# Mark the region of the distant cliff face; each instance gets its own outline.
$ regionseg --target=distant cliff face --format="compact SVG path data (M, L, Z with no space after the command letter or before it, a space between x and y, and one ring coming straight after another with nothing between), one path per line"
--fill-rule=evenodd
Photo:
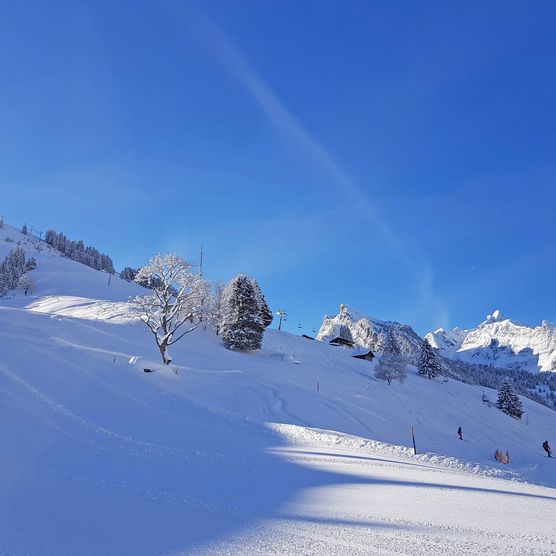
M500 367L519 368L533 372L542 371L556 371L556 325L543 321L540 326L529 327L506 318L498 309L484 321L475 328L464 330L457 328L448 331L440 329L425 336L429 341L444 357Z
M416 361L417 354L423 341L410 326L395 322L383 321L369 317L346 305L341 304L339 313L335 317L325 316L317 338L325 341L330 340L339 335L342 327L347 327L356 345L370 348L376 353L381 353L385 338L390 330L397 343L401 352L412 363Z

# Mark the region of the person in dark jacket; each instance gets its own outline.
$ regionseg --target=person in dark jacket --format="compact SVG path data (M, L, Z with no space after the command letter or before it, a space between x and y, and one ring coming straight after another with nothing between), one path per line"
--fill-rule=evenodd
M551 449L547 440L546 439L542 445L542 446L547 453L549 458L550 456L551 458Z
M463 440L463 434L461 426L458 429L457 433L459 436L460 440Z

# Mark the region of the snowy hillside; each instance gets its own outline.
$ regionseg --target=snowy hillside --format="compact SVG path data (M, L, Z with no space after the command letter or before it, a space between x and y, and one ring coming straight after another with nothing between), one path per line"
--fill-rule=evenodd
M556 371L556 325L543 321L540 326L530 327L516 322L503 316L498 309L476 328L464 330L458 328L448 331L443 329L427 334L426 339L446 357L476 363L512 368L520 368L531 372L544 371Z
M410 326L390 321L384 321L365 315L347 305L341 304L339 313L335 317L325 316L317 337L320 340L331 340L339 335L342 327L347 327L352 338L356 345L369 348L375 353L381 353L383 344L388 331L391 331L403 355L413 362L423 341L413 330Z
M227 350L212 330L198 329L172 348L175 366L161 367L158 351L147 329L129 314L127 299L141 288L97 271L68 259L10 228L0 229L0 257L19 241L38 262L31 274L36 288L27 296L16 290L0 300L0 415L2 419L0 465L0 554L439 554L541 554L556 550L553 519L556 496L556 469L539 445L556 430L556 412L524 398L525 416L518 422L482 400L483 389L454 381L426 380L411 371L406 384L390 386L372 377L373 363L352 358L350 350L268 329L262 350L247 354ZM344 321L354 322L352 333L379 343L381 329L392 326L412 344L419 339L409 327L362 318L345 309ZM510 465L502 465L492 459L496 448L511 453ZM413 455L410 427L415 427L418 456ZM458 425L464 429L463 442L455 435ZM486 391L492 403L497 393Z

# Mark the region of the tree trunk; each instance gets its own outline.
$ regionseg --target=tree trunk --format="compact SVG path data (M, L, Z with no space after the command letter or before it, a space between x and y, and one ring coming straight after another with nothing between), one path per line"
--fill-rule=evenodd
M168 359L166 356L166 351L167 347L166 343L163 343L158 346L163 362L165 365L169 365L171 361L171 359Z

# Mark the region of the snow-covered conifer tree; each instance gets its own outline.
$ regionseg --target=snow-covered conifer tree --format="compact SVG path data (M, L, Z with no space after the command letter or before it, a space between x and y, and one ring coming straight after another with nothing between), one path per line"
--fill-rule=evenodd
M20 247L15 247L8 255L0 265L0 296L4 295L9 291L17 288L19 280L26 270L25 251Z
M353 339L350 328L345 324L341 324L338 329L337 332L336 337L342 338L344 340L351 342L353 342Z
M394 379L401 383L406 380L407 374L406 367L407 363L401 355L400 350L394 337L391 331L388 331L384 340L383 349L383 353L375 367L374 376L379 379L387 381L389 386Z
M506 379L499 390L498 397L498 407L505 413L520 420L523 413L523 408L522 403L510 384L509 380Z
M442 367L435 352L434 351L428 340L424 340L419 353L417 366L419 375L426 376L430 379L442 374Z
M22 225L21 233L25 235L29 234L28 233L28 228L26 223L24 223L23 227Z
M125 267L120 273L120 277L125 280L130 282L134 280L137 273L137 270L131 267Z
M220 333L226 346L233 350L255 350L261 348L265 326L261 312L260 299L251 279L243 274L239 274L229 282L223 293L222 308L223 317L220 326Z
M271 310L267 303L264 295L256 279L251 279L259 307L259 310L264 328L266 328L272 323L273 319L273 315Z
M138 309L140 318L152 332L164 363L169 364L172 360L167 354L167 348L175 343L188 333L197 328L202 308L202 299L204 294L203 281L199 275L193 271L194 265L173 254L162 256L158 254L151 259L147 265L139 270L135 277L135 281L140 284L147 283L153 292L135 297L132 301ZM187 322L191 323L182 328Z
M383 343L383 353L392 355L397 356L401 356L401 352L397 342L391 330L388 330L384 338Z

